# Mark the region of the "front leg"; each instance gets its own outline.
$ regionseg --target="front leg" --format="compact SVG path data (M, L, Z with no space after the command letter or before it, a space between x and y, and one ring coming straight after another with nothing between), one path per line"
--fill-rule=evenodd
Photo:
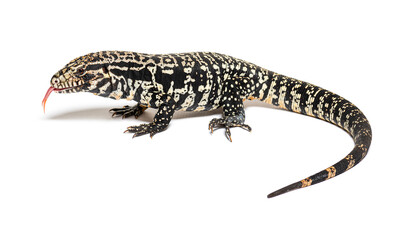
M134 133L133 138L141 135L150 134L151 138L157 133L165 130L168 126L172 118L176 108L176 104L174 100L168 95L166 94L156 97L160 99L154 102L159 105L158 110L152 122L148 124L143 124L136 126L131 126L127 128L126 132Z
M133 106L129 106L127 105L121 108L113 108L108 111L112 113L112 117L122 116L123 119L129 117L129 116L133 116L136 118L138 118L147 108L147 107L137 104Z

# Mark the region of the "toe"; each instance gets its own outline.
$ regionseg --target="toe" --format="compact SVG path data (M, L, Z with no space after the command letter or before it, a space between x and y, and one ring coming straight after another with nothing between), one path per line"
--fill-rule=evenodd
M229 127L226 127L225 135L230 142L232 142L231 134L230 129Z

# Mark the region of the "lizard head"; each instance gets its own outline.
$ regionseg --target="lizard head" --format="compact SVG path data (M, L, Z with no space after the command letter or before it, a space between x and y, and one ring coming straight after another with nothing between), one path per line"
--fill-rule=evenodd
M66 66L56 73L53 76L50 82L51 86L56 92L60 93L64 93L81 92L88 91L93 92L93 90L97 89L97 85L101 85L102 82L109 83L110 77L108 72L107 65L100 56L94 53L93 53L76 58L66 65Z
M77 58L71 61L63 68L53 75L50 82L50 86L42 102L44 110L47 99L52 92L63 93L86 92L91 92L97 95L106 94L110 91L111 79L107 68L108 64L96 53L92 53Z

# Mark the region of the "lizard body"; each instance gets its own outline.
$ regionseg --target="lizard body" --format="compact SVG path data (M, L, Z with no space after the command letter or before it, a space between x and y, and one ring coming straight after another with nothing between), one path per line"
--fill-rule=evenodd
M147 107L158 109L152 123L128 127L127 132L132 132L134 137L148 134L153 135L166 129L170 122L175 111L209 111L222 107L223 111L223 118L213 119L208 126L211 131L215 128L223 127L227 138L231 140L230 127L240 127L250 132L251 128L245 124L245 114L242 101L256 99L286 110L318 118L331 123L340 127L350 134L354 140L355 145L352 151L344 158L332 166L309 177L289 185L268 195L272 197L297 189L309 186L332 178L350 169L361 161L366 155L371 143L371 129L368 121L362 112L355 106L347 100L331 92L309 83L285 76L263 68L251 63L222 54L206 52L201 52L174 54L143 54L131 52L115 51L103 51L90 54L74 59L52 77L51 86L43 101L43 105L52 91L60 93L85 92L90 92L103 97L132 100L137 102L136 106L110 109L114 116L140 116Z

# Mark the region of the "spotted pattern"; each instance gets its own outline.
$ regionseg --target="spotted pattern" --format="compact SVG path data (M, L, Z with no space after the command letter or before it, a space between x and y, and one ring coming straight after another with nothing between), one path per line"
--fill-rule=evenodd
M90 92L103 97L132 100L136 102L136 106L112 109L113 116L132 116L139 117L147 107L159 109L152 123L129 127L126 132L132 132L134 137L146 134L153 135L166 129L170 122L175 111L209 111L219 108L223 108L223 116L212 120L208 126L211 131L220 127L225 128L227 138L232 141L230 127L240 127L249 131L251 127L245 124L245 112L243 106L243 101L256 99L286 110L324 120L340 127L351 135L355 143L354 149L344 158L328 168L309 177L271 193L267 197L273 197L300 188L306 187L334 177L350 169L359 163L365 156L370 146L371 138L371 129L368 121L362 112L355 106L347 100L338 95L312 84L282 75L242 60L222 54L206 52L183 53L177 54L147 54L119 51L103 51L90 54L74 59L52 77L51 82L52 87L59 93Z
M335 177L336 173L336 168L333 166L330 167L325 170L328 172L328 175L326 180L331 178Z
M312 180L310 178L306 178L306 179L301 180L302 185L301 188L309 186L312 184Z

